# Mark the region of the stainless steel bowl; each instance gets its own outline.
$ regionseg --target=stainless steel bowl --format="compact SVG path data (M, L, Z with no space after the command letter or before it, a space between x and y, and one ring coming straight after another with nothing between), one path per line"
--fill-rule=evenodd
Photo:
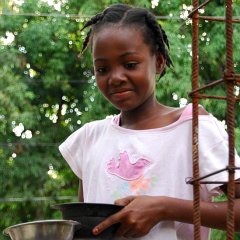
M76 228L80 228L80 223L75 221L67 220L39 220L41 221L36 221L23 223L11 226L3 230L4 235L9 235L9 237L13 240L72 240L73 238L74 232Z

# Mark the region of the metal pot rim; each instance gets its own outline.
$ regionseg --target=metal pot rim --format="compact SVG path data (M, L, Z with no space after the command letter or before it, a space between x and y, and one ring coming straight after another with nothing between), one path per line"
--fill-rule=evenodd
M14 225L10 226L3 230L3 232L5 235L9 235L9 231L12 229L19 227L25 226L26 225L43 224L48 223L52 224L59 223L67 224L75 226L76 225L80 225L80 223L76 221L70 220L59 220L61 219L57 220L50 219L48 220L38 220L29 222L21 223Z

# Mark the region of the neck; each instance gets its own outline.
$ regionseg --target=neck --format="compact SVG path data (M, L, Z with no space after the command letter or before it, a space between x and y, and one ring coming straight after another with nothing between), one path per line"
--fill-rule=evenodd
M159 103L155 97L154 95L154 97L149 99L143 104L135 109L134 109L130 111L122 111L121 114L120 125L123 127L131 129L145 129L149 128L149 124L153 121L150 120L154 118L158 115L165 111L165 106Z

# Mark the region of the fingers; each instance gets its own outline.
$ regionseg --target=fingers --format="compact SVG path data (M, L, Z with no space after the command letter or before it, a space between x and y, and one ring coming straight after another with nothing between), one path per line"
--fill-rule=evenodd
M117 223L121 222L121 216L122 211L119 211L119 212L109 217L103 221L95 227L94 227L92 232L93 232L94 235L97 235L104 231L104 230ZM124 206L128 205L131 201L133 201L135 197L133 196L128 196L128 197L116 200L115 203L116 205L120 205Z
M129 204L131 202L137 197L133 196L127 196L127 197L120 199L119 199L114 202L116 205L121 205L125 206Z
M120 222L120 214L118 213L115 214L107 218L99 224L93 228L93 231L92 231L94 235L97 235L104 231L104 230L117 223Z

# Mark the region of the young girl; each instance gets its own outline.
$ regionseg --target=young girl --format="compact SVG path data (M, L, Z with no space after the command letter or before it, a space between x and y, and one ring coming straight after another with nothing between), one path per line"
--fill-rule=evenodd
M169 45L167 36L152 14L145 9L137 8L121 4L117 4L109 7L86 22L84 28L91 26L83 46L83 50L90 44L97 86L107 100L120 111L119 115L88 123L75 132L59 147L62 154L80 180L80 190L79 197L80 201L102 203L114 203L126 206L123 210L105 220L93 229L95 236L116 222L121 224L116 234L121 237L157 240L162 239L172 240L176 239L193 240L192 214L193 210L193 190L191 185L187 185L185 179L192 176L192 142L191 138L192 130L192 108L191 104L184 108L174 108L165 106L157 101L155 94L156 75L162 76L165 72L165 68L172 65L168 52ZM199 106L199 135L200 175L203 176L225 167L228 163L228 138L226 133L215 118ZM226 229L226 203L211 203L211 198L225 188L217 184L201 185L201 218L202 222L201 235L204 240L208 239L209 232L208 228ZM228 175L226 171L205 179L211 181L228 181ZM236 229L240 231L240 218L239 199L236 199ZM237 155L236 160L236 166L240 166L240 161ZM236 198L240 198L239 189L236 193ZM240 178L240 173L236 171L236 178Z

